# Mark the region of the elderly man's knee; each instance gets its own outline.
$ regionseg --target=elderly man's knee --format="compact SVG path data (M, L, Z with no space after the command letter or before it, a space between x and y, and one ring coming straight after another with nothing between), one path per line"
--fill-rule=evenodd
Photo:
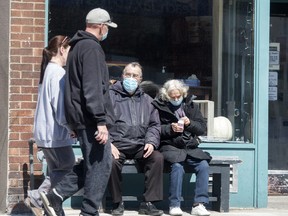
M150 156L153 156L153 160L157 163L164 163L164 158L162 154L158 151L154 151L152 155Z

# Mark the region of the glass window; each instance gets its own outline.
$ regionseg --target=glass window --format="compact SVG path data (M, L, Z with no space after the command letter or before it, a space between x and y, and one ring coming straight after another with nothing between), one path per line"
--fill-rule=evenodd
M288 102L288 97L287 93L288 89L288 75L287 71L288 65L288 48L287 44L288 26L288 4L283 2L281 3L275 3L271 1L270 10L270 44L269 89L269 138L268 153L269 151L268 160L268 170L287 170L288 163L287 159L287 146L288 132L287 128L288 124L288 114L287 110ZM274 192L280 188L274 187L270 189Z
M228 117L233 126L233 136L235 141L252 142L252 132L253 128L252 124L253 112L253 96L254 74L254 48L253 43L254 23L253 14L254 5L252 0L245 0L237 1L223 0L223 37L221 50L222 52L222 63L221 67L213 68L217 71L212 75L218 78L217 82L213 83L213 89L219 94L215 96L215 100L218 102L216 114L222 115Z
M49 0L49 33L48 38L58 34L67 34L72 37L77 30L85 28L85 17L88 11L93 8L100 7L106 9L110 14L112 18L118 25L118 29L110 29L108 38L101 43L106 54L106 58L109 65L122 67L129 62L137 61L144 67L143 80L150 80L160 85L170 78L181 79L190 86L190 93L197 96L197 100L214 100L214 116L225 116L232 123L232 135L231 142L252 142L253 92L253 14L253 0L136 0L94 0Z

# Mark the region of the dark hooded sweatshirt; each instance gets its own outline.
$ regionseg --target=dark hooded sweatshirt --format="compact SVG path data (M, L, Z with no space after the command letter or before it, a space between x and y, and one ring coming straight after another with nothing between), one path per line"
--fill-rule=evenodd
M70 42L70 49L67 61L67 70L65 90L65 114L69 126L71 130L84 129L88 127L95 127L98 125L106 125L114 121L114 116L108 89L109 89L109 78L108 69L105 60L105 55L103 50L99 43L99 41L95 36L88 32L79 30L73 37Z

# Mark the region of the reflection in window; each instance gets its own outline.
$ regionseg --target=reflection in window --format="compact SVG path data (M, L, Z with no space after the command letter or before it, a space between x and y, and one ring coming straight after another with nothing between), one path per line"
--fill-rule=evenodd
M218 113L229 118L232 123L234 132L234 140L248 142L252 142L253 92L254 77L253 68L254 49L253 44L253 27L253 0L232 1L226 0L223 3L223 35L222 64L221 97L217 97L220 101L218 109Z
M110 0L49 0L49 32L48 39L58 34L66 34L72 37L77 30L85 28L85 17L88 11L99 6L107 10L118 25L118 29L110 29L108 39L101 43L106 54L106 58L109 65L122 67L129 62L138 61L144 67L143 80L151 80L160 85L170 78L183 79L190 87L190 93L196 95L199 100L204 99L213 100L215 104L215 116L226 116L233 125L233 136L232 141L252 142L253 75L253 0L138 0L120 0L116 1Z

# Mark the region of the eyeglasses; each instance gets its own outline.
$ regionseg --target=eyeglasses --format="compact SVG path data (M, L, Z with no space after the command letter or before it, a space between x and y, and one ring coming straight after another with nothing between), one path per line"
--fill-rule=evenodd
M137 74L127 72L122 75L126 78L132 78L130 77L135 78L140 78L140 76L141 75Z

